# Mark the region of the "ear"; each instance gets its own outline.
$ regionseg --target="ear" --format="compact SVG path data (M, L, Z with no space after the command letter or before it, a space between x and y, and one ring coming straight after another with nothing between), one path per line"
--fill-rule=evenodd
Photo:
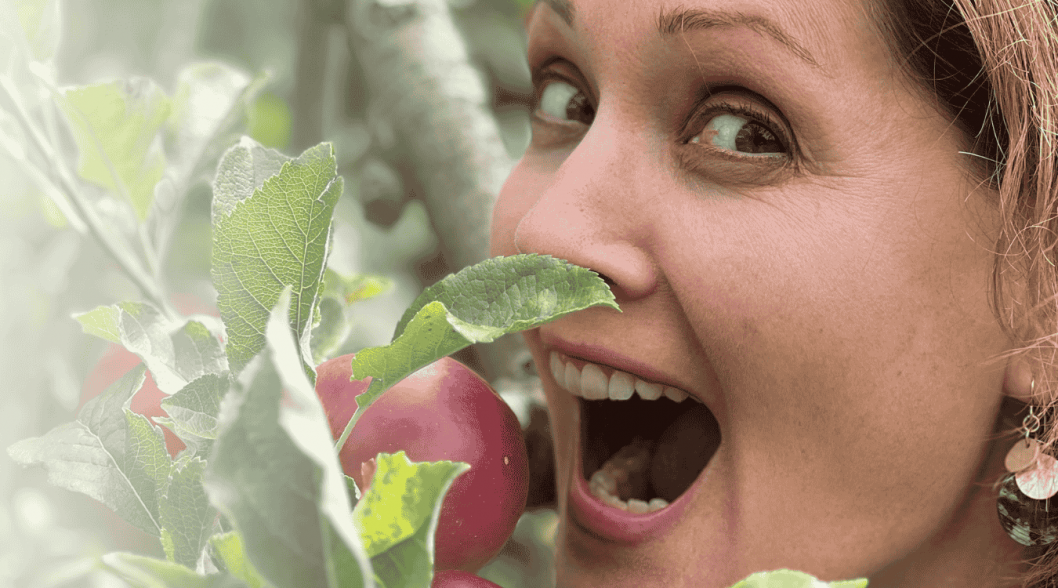
M1033 375L1030 365L1021 356L1015 356L1010 358L1006 369L1004 381L1004 394L1025 403L1030 405L1033 401Z

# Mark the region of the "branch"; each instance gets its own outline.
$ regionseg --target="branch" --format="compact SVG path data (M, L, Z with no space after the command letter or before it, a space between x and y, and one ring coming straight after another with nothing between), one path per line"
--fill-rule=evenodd
M299 152L321 141L323 136L323 98L328 55L328 36L330 24L326 17L326 7L320 4L328 0L299 0L297 12L295 81L291 98L291 108L294 118L292 126L291 147L294 152Z
M471 65L464 41L453 23L445 0L349 0L347 26L351 49L361 63L373 104L394 129L399 144L409 155L423 189L423 198L454 272L486 258L490 217L495 198L513 165L504 147L496 121L487 104L488 92L478 71Z
M421 196L452 272L486 259L492 208L500 189L513 166L502 141L497 121L488 106L488 92L480 72L471 64L465 42L453 22L446 0L347 0L347 28L351 51L361 64L373 107L391 126L402 151L408 154L422 189ZM520 369L526 354L521 337L503 337L493 345L479 348L490 380L503 376L519 379L527 375Z

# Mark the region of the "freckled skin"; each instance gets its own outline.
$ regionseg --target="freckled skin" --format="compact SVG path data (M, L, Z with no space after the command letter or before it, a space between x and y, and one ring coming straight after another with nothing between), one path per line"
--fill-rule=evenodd
M687 390L705 400L720 424L722 442L704 486L683 520L665 536L630 547L608 543L569 522L567 504L578 430L576 403L541 370L554 429L560 526L556 544L560 587L654 585L723 588L753 572L790 567L830 580L870 576L872 587L1003 586L1000 575L1018 573L1019 547L999 528L991 484L1001 476L1006 445L996 441L1005 362L988 360L1010 348L987 304L997 218L988 193L965 174L963 138L900 77L882 42L865 23L866 0L689 0L678 5L765 15L811 52L819 68L807 64L761 33L742 27L716 27L665 40L654 25L664 2L576 0L573 29L542 3L528 19L530 68L552 62L564 79L590 96L595 111L592 123L533 121L533 142L505 184L493 214L491 254L541 253L591 268L610 280L623 313L590 308L525 334L538 366L548 366L548 337L637 357L693 385ZM794 142L785 169L691 144L681 125L700 105L701 87L722 85L724 97L768 111Z

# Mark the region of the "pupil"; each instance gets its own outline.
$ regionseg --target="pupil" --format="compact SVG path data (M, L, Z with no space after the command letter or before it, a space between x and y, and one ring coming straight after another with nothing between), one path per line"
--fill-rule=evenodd
M759 124L751 122L742 127L735 136L735 146L740 151L751 153L781 153L783 149L781 144L775 135Z
M566 116L570 119L588 125L590 125L594 117L594 111L588 103L585 93L579 92L570 100L566 108Z

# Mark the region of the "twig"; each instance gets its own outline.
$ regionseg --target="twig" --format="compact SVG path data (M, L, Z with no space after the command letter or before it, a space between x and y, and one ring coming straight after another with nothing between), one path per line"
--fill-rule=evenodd
M112 242L107 233L103 230L101 222L81 196L69 174L58 155L45 139L25 109L11 85L10 80L6 78L0 78L0 85L14 106L15 114L38 150L47 160L54 162L60 191L65 193L66 197L90 233L106 252L116 261L118 265L149 301L171 316L175 314L162 294L157 284L140 266L136 259L124 253L122 247Z

